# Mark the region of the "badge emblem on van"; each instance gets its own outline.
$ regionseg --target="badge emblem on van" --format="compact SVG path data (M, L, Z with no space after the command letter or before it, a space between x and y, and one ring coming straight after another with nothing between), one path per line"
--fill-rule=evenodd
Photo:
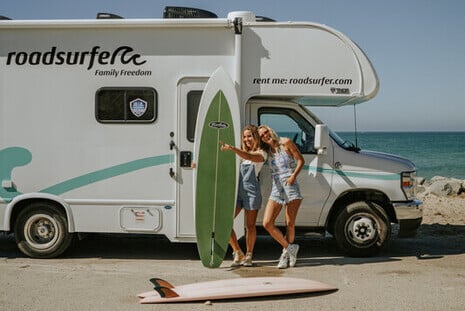
M138 98L134 100L133 100L129 103L131 112L137 117L139 118L140 117L146 112L148 106L147 102L139 98Z
M209 127L219 129L224 129L229 127L229 124L225 122L219 121L213 121L209 123Z

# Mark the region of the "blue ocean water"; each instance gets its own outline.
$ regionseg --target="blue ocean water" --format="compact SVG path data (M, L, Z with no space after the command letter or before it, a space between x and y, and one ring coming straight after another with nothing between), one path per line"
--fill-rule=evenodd
M400 155L414 162L417 168L417 176L429 179L435 176L453 177L454 178L465 179L465 132L359 132L357 135L358 148ZM345 140L349 140L355 144L355 134L352 132L338 132L337 134Z

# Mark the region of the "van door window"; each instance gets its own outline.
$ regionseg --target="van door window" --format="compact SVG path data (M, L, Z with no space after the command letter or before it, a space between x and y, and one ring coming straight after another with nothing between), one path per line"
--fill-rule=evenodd
M287 137L293 140L293 141L299 149L302 154L315 154L316 152L314 148L314 127L301 115L296 111L291 109L275 108L267 107L258 109L258 119L260 125L267 125L274 129L280 137Z
M199 91L195 90L197 91L190 91L187 95L187 128L186 130L187 140L191 142L194 142L195 130L196 120L199 106L201 98L203 91Z

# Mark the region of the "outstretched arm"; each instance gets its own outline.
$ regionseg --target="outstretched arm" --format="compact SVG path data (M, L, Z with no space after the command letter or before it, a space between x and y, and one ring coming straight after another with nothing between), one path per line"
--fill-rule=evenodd
M222 151L229 150L233 151L235 153L242 158L246 160L249 160L253 162L264 162L265 160L262 153L258 151L256 152L248 152L231 145L220 142Z

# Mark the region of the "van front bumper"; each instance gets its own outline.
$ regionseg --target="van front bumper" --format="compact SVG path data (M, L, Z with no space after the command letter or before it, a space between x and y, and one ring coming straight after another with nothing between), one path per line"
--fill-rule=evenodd
M398 237L411 237L416 235L417 230L420 226L422 221L423 214L423 210L421 206L422 202L418 200L411 201L403 202L398 202L392 203L395 211L399 226L399 230Z

